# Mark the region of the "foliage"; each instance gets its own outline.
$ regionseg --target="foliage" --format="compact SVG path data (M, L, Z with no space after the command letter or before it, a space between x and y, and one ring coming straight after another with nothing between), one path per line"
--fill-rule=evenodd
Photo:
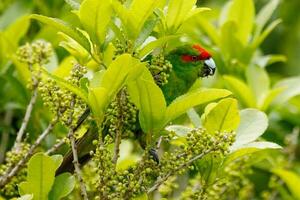
M271 0L264 5L252 0L231 0L224 4L219 2L205 7L195 0L142 0L65 0L64 4L48 0L41 2L32 1L24 2L5 0L0 6L0 80L1 86L0 114L1 118L0 167L0 198L33 199L216 199L298 199L300 195L297 189L299 179L298 152L300 103L299 98L299 77L285 77L268 68L275 63L284 62L288 59L282 54L266 54L261 48L275 29L283 21L274 16L280 0ZM207 78L202 76L208 58L197 60L194 44L199 44L210 52L217 65L216 75ZM191 56L192 63L183 61L185 56ZM199 57L205 50L198 48Z

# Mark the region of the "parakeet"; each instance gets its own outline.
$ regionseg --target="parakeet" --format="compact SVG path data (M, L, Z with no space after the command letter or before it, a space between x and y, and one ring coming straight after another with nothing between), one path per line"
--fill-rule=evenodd
M188 45L177 48L169 53L165 58L170 61L173 67L173 69L170 74L167 84L163 85L162 88L167 104L168 104L172 101L177 97L186 93L196 80L200 77L205 77L214 75L216 68L215 62L212 58L211 54L199 45L198 44L194 45Z
M212 58L211 54L199 45L195 44L196 45L187 45L178 47L166 55L165 58L172 63L172 69L168 77L167 83L161 86L167 104L169 104L177 97L186 93L196 80L200 77L205 77L214 75L216 68L215 62ZM84 136L77 141L77 147L79 158L80 163L86 162L90 157L90 151L92 151L95 146L91 144L94 139L98 137L96 133L95 127L91 127ZM57 171L58 174L67 171L73 171L73 162L72 152L67 153L61 166ZM159 162L157 155L155 155L155 151L150 150L150 154L152 154L155 160ZM137 130L136 131L135 135L139 135L143 134L141 129ZM88 115L90 111L88 109L83 116L84 119ZM145 145L141 144L142 148ZM104 133L105 135L110 133Z

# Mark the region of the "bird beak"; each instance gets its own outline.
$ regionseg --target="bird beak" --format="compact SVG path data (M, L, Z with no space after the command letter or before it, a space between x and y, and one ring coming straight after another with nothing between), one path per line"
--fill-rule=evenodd
M214 75L216 69L216 65L213 59L211 58L207 59L204 61L204 72L206 72L202 75L205 76L210 76Z

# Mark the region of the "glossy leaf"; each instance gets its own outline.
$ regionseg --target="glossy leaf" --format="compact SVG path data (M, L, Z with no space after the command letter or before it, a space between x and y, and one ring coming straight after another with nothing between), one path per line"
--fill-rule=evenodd
M256 21L256 34L259 35L261 31L264 27L268 21L271 17L273 13L277 7L279 3L279 0L272 0L262 8L257 15L256 18L255 23Z
M105 109L107 106L109 102L110 98L109 98L107 89L103 87L93 87L95 88L90 88L88 94L88 103L92 111L98 122L102 122L103 116L104 118Z
M214 133L217 131L221 131L219 132L226 131L230 132L236 130L239 124L240 120L239 112L238 107L237 100L230 98L226 98L217 103L205 116L203 121L203 125L209 133Z
M48 194L50 191L54 182L56 167L55 163L51 157L46 155L42 153L37 153L30 159L28 163L27 180L26 182L22 182L19 186L19 190L21 195L26 194L33 194L33 200L48 199Z
M256 98L256 102L260 105L262 101L263 103L264 98L267 94L269 90L270 86L270 81L269 77L267 73L264 69L257 66L251 66L247 68L246 72L247 82L254 94Z
M64 197L65 197L74 189L76 181L75 182L75 177L69 173L63 173L56 177L52 188L49 194L49 200L58 200L63 198Z
M175 32L192 9L195 4L196 4L196 0L187 0L189 1L183 0L171 0L168 7L168 11L166 16L168 28L173 29Z
M189 127L181 125L169 125L171 126L167 126L165 129L170 132L174 132L177 134L175 135L182 136L186 136L187 134L188 133L192 131L193 129Z
M123 54L115 59L110 65L104 74L101 82L101 86L105 88L108 92L109 97L114 97L119 90L126 84L126 82L136 78L136 77L142 73L145 64L142 63L137 59L128 54Z
M156 8L159 2L160 1L154 0L142 0L144 1L137 0L133 0L130 7L129 11L130 15L130 19L134 25L135 28L134 38L137 38L137 34L140 33L140 32L144 26L145 22L149 19L150 15L152 15L154 10L154 8Z
M253 23L254 19L255 11L253 0L233 0L229 8L228 12L228 16L227 20L230 21L235 21L238 26L237 32L237 36L242 44L247 44L254 24Z
M250 107L255 107L256 105L256 103L254 95L250 88L242 81L232 76L226 75L227 76L223 76L225 83L230 91L232 91L237 98L239 98L245 106Z
M190 92L175 99L168 107L166 112L166 116L165 123L167 123L175 119L186 112L189 109L195 106L211 102L216 100L222 98L226 97L232 94L230 91L222 89L197 89L199 90L194 90Z
M282 20L278 19L274 21L270 24L268 26L260 35L253 40L252 45L251 45L253 49L254 49L258 48L259 44L260 46L261 44L271 32L275 29L277 25L281 23L281 21Z
M293 195L296 199L300 199L300 193L299 189L300 181L300 176L294 172L283 169L276 169L272 170L272 172L280 177L286 184Z
M296 76L297 77L292 77L284 79L278 82L274 87L275 88L282 88L283 90L283 91L280 95L279 94L275 100L276 105L277 104L281 104L286 102L290 99L300 94L300 86L299 88L300 81L300 77Z
M133 81L128 84L128 90L133 101L139 109L139 118L141 126L144 132L151 133L162 128L162 122L164 118L166 109L166 104L163 93L160 88L156 85L150 72L145 67L145 69L142 75L134 81Z
M173 41L171 40L175 40L179 38L181 36L175 36L174 35L170 36L162 37L149 43L142 48L139 53L139 58L144 58L149 54L156 48L160 47L167 43Z
M51 26L59 31L63 32L64 33L72 38L77 42L89 52L91 51L91 47L89 42L85 35L65 22L59 19L55 18L47 17L42 15L32 14L30 17L33 19L35 19L41 22Z
M268 55L259 57L256 59L255 60L255 64L262 68L266 68L265 67L274 63L281 62L286 62L287 58L286 57L282 55L278 55L274 54L275 55Z
M62 61L58 67L53 71L53 75L57 76L58 77L63 78L69 76L72 69L76 60L74 57L70 56L68 57L67 57L63 60Z
M240 112L240 118L241 118L239 126L236 132L237 133L236 137L236 141L234 142L233 146L240 146L254 141L257 139L264 133L268 126L268 119L266 115L262 112L258 110L254 109L245 109Z
M107 31L107 27L110 21L112 15L112 11L111 0L84 0L81 4L79 11L79 17L82 24L85 29L89 34L92 41L97 44L100 44L104 42Z
M20 196L22 197L17 198L17 200L32 200L33 199L33 195L31 194L27 194L25 195ZM1 200L1 196L0 198Z

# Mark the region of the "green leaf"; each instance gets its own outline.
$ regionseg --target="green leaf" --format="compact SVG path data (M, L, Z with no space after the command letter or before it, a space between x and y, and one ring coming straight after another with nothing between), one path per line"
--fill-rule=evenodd
M287 58L283 55L264 55L266 56L262 56L255 59L255 64L262 68L265 68L267 66L277 62L286 62Z
M79 4L76 0L65 0L66 3L74 10L79 10L80 6L80 2Z
M275 89L269 90L264 99L262 103L258 105L259 109L263 111L266 111L278 95L280 95L284 90L284 88L273 88Z
M144 24L143 28L142 28L140 33L134 44L133 50L134 49L135 49L141 46L144 42L150 35L156 25L156 24L158 20L158 18L153 16L150 16Z
M282 88L283 90L283 92L277 96L277 97L274 101L274 103L279 104L285 103L286 102L290 99L300 94L300 86L299 88L300 82L300 77L296 76L296 77L287 78L282 80L275 84L274 88Z
M101 70L93 73L93 77L90 81L90 87L94 88L99 86L102 81L105 71L106 70Z
M199 128L201 125L201 121L200 117L194 108L192 108L188 110L187 113L187 114L193 125L197 128Z
M242 81L237 78L236 78L233 76L232 76L227 75L223 76L225 83L228 89L232 91L237 98L239 98L240 101L242 101L243 105L247 107L255 107L256 105L256 103L254 95L250 88Z
M250 35L252 31L255 13L255 10L253 0L233 0L229 7L227 19L228 21L232 21L236 22L237 26L238 26L237 33L236 32L237 37L244 45L248 43Z
M95 43L97 44L101 44L104 42L107 31L107 27L110 21L112 15L112 11L111 0L84 0L81 4L79 11L79 17L81 22L83 26L90 36L91 40Z
M61 32L59 32L58 35L60 35L64 40L59 43L59 47L60 46L64 48L72 55L77 59L80 64L85 65L88 60L89 60L90 56L89 52L85 49L77 42L72 38L65 34Z
M26 194L33 194L33 200L49 199L48 198L48 194L50 191L54 182L56 167L55 163L51 157L46 155L42 153L37 153L29 160L28 164L27 175L27 181L20 184L19 185L19 190L21 195Z
M233 146L238 147L236 146L241 146L248 143L255 141L257 139L264 133L268 126L268 118L265 113L255 109L245 109L240 112L240 123L238 128L236 132L237 133L236 137L236 141L234 142Z
M188 16L189 13L195 5L196 4L196 0L170 0L166 17L167 21L167 27L172 30L173 33L176 32L179 27L182 23L184 19Z
M240 119L238 107L237 100L230 98L226 98L217 103L214 107L210 109L210 110L205 116L203 121L203 125L207 130L207 131L211 133L215 133L217 131L221 131L219 132L226 131L235 131L239 125Z
M154 8L156 8L159 2L160 1L154 0L142 0L144 1L137 0L133 0L130 7L129 11L130 15L130 19L128 20L131 20L135 27L134 38L137 38L138 35L136 34L139 34L144 26L145 22L149 19L150 15L152 15L154 10Z
M256 22L256 32L255 30L256 35L259 35L266 24L271 17L273 13L277 7L279 3L279 0L272 0L262 8L257 15L255 22Z
M124 30L129 38L134 40L137 33L139 32L136 32L134 22L133 20L130 20L131 16L127 8L124 6L118 1L112 1L112 5L115 12L122 22L122 23Z
M226 97L232 94L230 91L223 89L197 89L199 90L194 90L188 93L177 98L167 107L166 114L165 123L167 123L175 119L186 112L189 109L195 106L196 106L214 101L218 99Z
M53 71L53 75L57 76L58 77L63 78L69 76L72 69L74 65L73 63L77 60L74 57L70 56L65 58L63 59L65 60L62 60L59 66Z
M238 147L237 148L237 149L242 148L248 148L263 149L282 149L282 147L281 146L277 144L272 142L263 141L260 141L256 142L251 142Z
M51 26L60 31L64 33L69 36L77 42L84 48L89 52L91 52L91 48L89 40L86 37L83 33L76 29L72 27L68 24L60 19L48 17L41 15L33 14L29 16L31 17L29 18L35 19L41 22Z
M266 38L276 27L276 26L282 22L282 20L278 19L274 21L270 24L269 25L260 35L253 39L253 41L251 45L252 47L252 49L257 49Z
M149 199L147 193L142 193L144 194L138 195L138 196L133 198L133 200L148 200Z
M3 30L8 26L18 19L30 13L32 9L32 2L28 1L13 1L15 2L11 2L10 6L5 9L3 13L1 13L0 20L0 30ZM2 4L2 1L1 2Z
M170 132L175 132L177 136L185 136L194 129L191 128L186 126L180 125L171 125L169 126L168 126L164 129Z
M102 79L101 86L107 89L108 93L110 97L114 97L119 90L129 81L134 79L139 75L140 75L145 67L145 63L141 63L138 59L134 58L129 54L123 54L115 59L110 65L104 74Z
M173 42L171 41L176 40L181 36L178 35L174 36L173 34L172 36L168 36L162 37L156 40L149 43L142 48L139 52L139 58L144 58L149 54L156 48L161 47L164 45L169 42Z
M250 155L255 153L261 150L262 149L253 148L249 147L251 148L244 148L238 149L232 152L227 156L226 157L224 162L224 166L228 165L229 164L242 157Z
M196 23L197 27L201 28L201 30L205 32L208 36L214 43L214 44L219 45L220 43L220 36L216 27L205 18L205 15L200 14L196 19Z
M251 89L253 91L256 98L256 102L260 105L263 101L269 90L270 86L270 81L269 77L267 73L264 69L257 66L251 66L247 68L246 73L247 82Z
M48 76L54 80L61 86L69 90L75 94L79 96L78 97L82 98L87 104L88 102L88 100L86 91L78 87L73 85L67 81L62 78L59 77L52 74L47 71L48 70L43 69L43 73Z
M159 87L155 83L151 74L148 69L145 68L143 74L138 78L134 81L130 82L128 85L128 90L131 97L133 101L139 109L139 117L140 123L142 128L145 133L151 133L161 129L166 109L166 104L163 93Z
M16 199L18 200L32 200L33 199L33 195L32 194L28 194L27 195L23 195L20 197Z
M220 169L222 162L222 158L215 154L209 154L197 161L197 170L198 168L200 175L201 173L201 179L203 179L204 180L206 184L213 184L216 180L216 175L217 177L218 173L220 171L219 167Z
M63 156L58 154L56 155L52 155L51 157L54 162L56 170L57 168L58 170L58 168L61 164L63 160Z
M292 171L287 170L283 169L276 169L272 170L272 172L277 175L285 182L288 187L290 191L296 199L300 199L300 193L299 189L300 181L300 176Z
M140 156L135 154L133 151L134 147L131 141L129 140L122 140L121 144L120 145L120 156L117 161L116 170L118 171L122 171L126 170L130 167L136 165L136 163L140 160Z
M63 173L56 177L55 176L55 180L52 189L49 194L49 200L58 200L64 197L65 197L74 189L76 181L75 182L75 177L69 173Z
M237 34L238 32L237 27L238 29L236 22L232 21L227 21L229 22L224 23L222 27L221 28L221 32L220 47L226 59L238 58L243 51L243 46L241 42L238 38Z
M30 21L28 16L24 16L20 18L19 18L6 29L3 33L5 36L6 40L8 40L10 47L11 50L14 51L17 49L20 39L26 34L30 24Z
M103 116L104 118L105 109L107 106L109 102L110 98L109 98L107 89L103 87L96 87L94 88L89 88L88 99L88 103L92 111L98 122L98 123L102 122Z

